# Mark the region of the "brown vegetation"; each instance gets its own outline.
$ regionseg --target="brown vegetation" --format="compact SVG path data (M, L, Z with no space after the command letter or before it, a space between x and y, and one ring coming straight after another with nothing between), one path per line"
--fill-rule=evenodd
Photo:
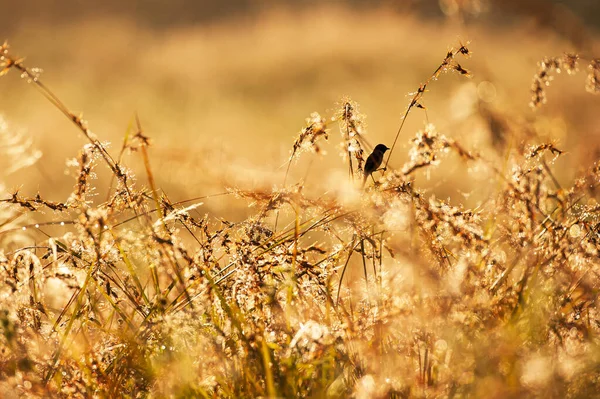
M376 182L360 190L365 154L372 149L357 102L345 98L328 117L312 113L291 148L280 187L269 189L250 189L233 186L219 196L237 197L253 208L248 217L237 221L215 213L200 213L204 202L215 201L215 195L175 202L155 183L159 172L152 168L151 143L139 117L133 120L119 149L111 149L91 131L83 117L73 113L5 43L0 49L1 75L17 72L67 117L87 141L69 167L75 184L65 201L48 200L44 194L25 195L31 187L11 191L1 186L0 219L0 393L5 397L320 397L588 397L600 391L600 356L597 294L600 283L599 162L577 164L579 174L567 184L557 174L566 155L559 143L541 138L535 124L480 104L477 117L488 124L493 151L479 151L427 124L410 141L402 167L392 167L404 123L417 108L424 109L428 89L446 71L468 76L462 58L471 54L467 43L450 50L431 76L411 95L383 171L375 173ZM325 156L322 145L338 127L341 135L340 152L349 169L345 180L324 192L303 181L287 181L298 159ZM469 209L456 201L438 198L423 177L431 173L443 178L453 172L449 164L491 188L491 194ZM533 83L534 105L544 104L549 73L561 69L576 71L578 55L544 59ZM14 173L35 162L40 156L19 136L0 148ZM124 158L131 152L142 161L144 177L136 177ZM588 87L597 91L598 61L590 59ZM0 119L0 137L15 137Z

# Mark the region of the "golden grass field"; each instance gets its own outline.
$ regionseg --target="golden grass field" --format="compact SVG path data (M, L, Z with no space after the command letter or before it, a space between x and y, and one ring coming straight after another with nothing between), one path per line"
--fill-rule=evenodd
M599 166L600 132L598 125L600 51L595 30L565 12L569 29L543 24L529 13L496 22L493 16L431 17L398 9L324 5L297 9L280 8L199 23L152 28L128 16L100 15L56 24L37 17L13 23L0 62L0 397L310 397L319 398L498 397L598 397L600 390L600 318L596 299L600 282ZM361 189L363 161L378 142L393 148L386 171L376 171ZM547 101L531 108L533 83Z

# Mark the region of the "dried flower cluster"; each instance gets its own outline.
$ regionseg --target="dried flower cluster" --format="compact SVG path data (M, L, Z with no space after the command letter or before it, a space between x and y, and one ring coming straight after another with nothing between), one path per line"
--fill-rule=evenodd
M321 148L319 147L318 140L322 137L327 140L328 137L327 132L327 124L325 119L321 117L318 113L314 112L310 117L306 119L306 127L302 129L292 148L291 160L298 156L304 151L310 150L311 151L317 153L321 152Z
M595 94L600 92L600 59L594 59L589 62L588 68L588 73L586 83L586 90L591 93Z
M358 105L354 102L348 99L343 104L336 118L339 121L340 131L343 138L342 146L343 146L342 156L348 160L349 168L349 174L351 178L360 180L363 176L364 152L361 140L364 141L365 128L364 117L358 110ZM356 163L356 168L354 165L354 160Z
M253 217L233 223L215 215L196 216L201 204L174 203L155 190L146 149L149 143L138 122L138 139L130 144L141 151L151 189L136 188L134 174L110 156L104 144L92 138L74 163L75 186L64 204L7 192L0 209L0 397L330 397L588 397L598 393L600 315L596 298L600 284L600 207L597 203L600 165L595 164L568 186L561 186L552 172L563 152L551 143L532 143L501 169L428 126L413 139L408 161L402 170L389 170L376 188L363 193L360 206L345 205L335 197L309 198L301 185L270 191L230 191L257 209ZM439 166L444 152L455 151L465 164L491 168L498 181L499 193L475 211L439 198L407 179L422 170ZM339 119L351 170L362 166L362 123L355 104L346 101ZM304 149L318 150L318 139L326 135L326 119L314 113L293 146L292 159ZM108 167L117 183L101 205L88 201L96 183L90 178L100 167ZM16 227L8 223L15 210L26 212L29 219ZM280 229L270 227L277 213L286 224ZM32 239L22 246L16 238L24 233ZM12 62L8 51L2 51L6 68ZM91 138L86 126L76 121L85 137ZM451 66L456 50L441 69Z
M538 108L547 103L546 89L554 78L553 73L560 73L564 70L570 75L574 74L578 72L578 66L579 62L582 58L576 54L567 53L560 57L546 58L539 63L539 70L534 76L533 82L531 88L532 96L532 100L530 104L531 108ZM600 92L600 60L596 59L592 59L588 61L588 72L586 80L586 90L593 94Z

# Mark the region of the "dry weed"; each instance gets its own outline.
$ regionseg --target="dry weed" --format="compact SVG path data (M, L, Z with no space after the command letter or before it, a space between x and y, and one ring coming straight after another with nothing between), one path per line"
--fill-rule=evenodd
M267 191L231 189L230 193L258 209L249 219L233 222L209 214L197 216L203 199L174 203L154 185L148 148L150 143L137 120L137 133L122 148L137 149L143 159L149 188L140 187L140 180L65 106L4 44L0 53L3 75L15 68L63 112L89 141L73 162L75 182L72 194L62 203L45 200L43 193L31 196L8 192L0 205L0 393L5 397L447 397L463 396L512 397L584 397L596 394L600 386L599 314L596 301L600 279L600 246L598 192L600 165L594 164L569 185L561 185L552 170L560 165L562 153L553 143L530 143L503 168L427 125L412 141L407 164L400 170L389 168L376 186L363 193L357 189L358 203L351 205L335 196L308 197L301 183ZM475 210L437 198L408 179L416 173L440 166L448 152L456 153L468 168L474 164L491 169L499 188L497 195ZM333 119L339 122L351 178L363 168L364 124L356 103L346 99ZM287 168L306 149L319 152L319 139L327 137L327 119L314 113L294 144ZM446 70L468 73L454 58L470 53L464 45L450 51L433 74L412 97L401 124L413 108L420 108L428 84ZM544 62L536 78L536 97L541 104L549 72L576 69L576 56ZM106 167L116 183L101 204L93 200L96 170ZM24 234L34 245L9 246ZM286 225L278 230L272 223L280 214ZM26 213L27 220L14 221L17 213ZM350 272L351 267L361 271L364 278Z

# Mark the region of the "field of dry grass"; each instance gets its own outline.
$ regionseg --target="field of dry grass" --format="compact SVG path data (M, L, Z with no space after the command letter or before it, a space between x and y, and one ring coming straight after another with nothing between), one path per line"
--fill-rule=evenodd
M56 26L26 21L0 52L0 397L321 397L325 398L484 397L592 397L600 391L600 316L596 299L600 282L600 222L599 218L600 136L598 121L600 66L596 36L588 31L585 52L564 36L521 18L517 24L431 19L384 9L358 12L336 6L301 11L272 10L255 17L161 29L137 26L131 20L103 17ZM364 161L378 142L392 148L384 165L361 189Z

